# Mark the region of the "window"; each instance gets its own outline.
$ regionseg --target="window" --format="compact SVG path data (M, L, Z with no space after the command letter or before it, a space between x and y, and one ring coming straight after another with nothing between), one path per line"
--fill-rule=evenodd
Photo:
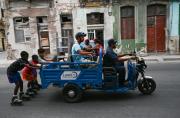
M93 13L87 14L87 22L88 28L87 26L88 32L88 39L92 40L95 39L101 40L102 44L104 41L104 13L94 12Z
M60 44L61 51L68 53L68 52L70 53L71 44L73 43L73 37L72 39L73 35L73 29L72 18L72 14L63 14L60 16L61 22L61 36L62 36Z
M65 15L61 15L61 22L65 23L66 22L72 22L72 16L69 14L63 14Z
M91 14L87 14L87 23L88 25L99 24L104 24L104 13L89 13Z
M135 39L135 23L134 19L135 21L134 16L134 6L123 6L125 7L121 7L121 13L120 11L121 15L121 22L120 20L121 26L121 37L122 41L124 39Z
M49 35L48 31L40 31L40 46L43 47L49 47Z
M152 5L148 6L148 8L147 12L148 16L162 15L166 15L166 5L156 4L154 5Z
M15 30L15 42L17 43L21 42L25 42L24 33L24 31L22 30Z
M50 51L50 47L49 36L48 25L48 21L47 16L38 16L37 19L38 32L39 40L39 46L44 49L45 49L45 50L48 54Z
M14 19L14 23L15 37L15 42L17 43L31 41L31 36L29 24L29 18L27 17L17 17L15 18Z
M47 20L47 16L43 16L41 17L37 17L37 23L47 23L48 21Z

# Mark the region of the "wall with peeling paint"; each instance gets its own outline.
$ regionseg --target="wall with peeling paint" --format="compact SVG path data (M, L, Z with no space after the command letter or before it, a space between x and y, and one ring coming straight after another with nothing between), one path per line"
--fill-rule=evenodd
M8 19L7 24L8 24L7 31L7 37L8 41L12 46L12 48L16 50L17 55L23 50L25 50L29 52L31 56L31 54L37 53L37 49L39 49L39 39L38 34L37 23L36 18L39 16L47 16L48 18L48 28L49 34L50 48L50 52L56 51L56 32L55 16L55 12L53 8L49 8L49 6L46 2L46 4L42 4L39 6L38 6L42 1L40 3L31 5L32 6L28 7L29 4L26 2L14 2L13 5L14 7L8 9L5 14L7 19ZM15 43L15 37L13 19L15 17L29 17L29 23L30 29L29 31L31 35L31 41L27 42L19 43Z
M147 10L147 6L151 4L168 4L168 0L164 1L158 0L160 1L152 0L139 0L135 1L133 0L129 0L123 1L125 0L119 0L115 5L114 3L112 8L113 14L115 18L115 21L113 25L113 33L114 37L118 42L119 51L121 51L125 53L129 53L134 51L135 50L140 51L138 50L143 50L144 52L148 51L146 50L147 46ZM135 14L135 40L121 40L121 30L120 26L121 24L120 19L121 21L120 14L120 8L124 6L134 6ZM168 13L168 10L167 11Z
M111 38L113 38L113 28L114 16L109 15L108 12L111 11L111 7L107 6L107 7L88 7L81 8L79 4L79 0L69 0L71 1L63 0L55 0L58 2L55 2L56 10L56 17L57 21L56 23L58 35L59 42L61 42L61 33L60 18L60 14L72 14L73 18L73 26L74 40L75 42L75 34L80 31L87 33L87 20L86 15L87 13L96 12L104 13L104 39L105 47L107 47L107 40Z
M180 14L179 16L180 12L179 14L180 10L179 12L180 6L180 2L177 2L175 1L171 3L170 8L169 21L168 25L169 23L169 38L168 42L169 46L167 47L169 47L169 51L172 53L175 53L180 51L179 49L180 47L179 38L180 32L179 34L180 30L179 25L176 24L180 24L179 22L180 20L179 21Z

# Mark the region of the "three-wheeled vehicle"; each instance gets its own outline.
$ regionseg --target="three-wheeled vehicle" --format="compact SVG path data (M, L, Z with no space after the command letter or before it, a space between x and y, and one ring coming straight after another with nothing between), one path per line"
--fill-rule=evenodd
M143 59L142 60L138 59L137 59L136 63L135 63L130 60L128 62L127 70L128 75L126 79L128 80L128 84L127 85L123 85L119 84L118 79L118 75L116 71L113 67L103 67L103 58L102 49L100 49L100 54L96 61L90 62L58 62L46 63L42 64L40 71L40 75L42 86L43 89L48 88L49 84L55 85L61 88L62 88L63 97L66 102L70 102L71 103L75 102L79 102L82 98L84 92L88 89L99 90L107 92L124 93L128 92L130 90L134 90L137 88L144 94L150 94L155 91L156 85L156 84L154 80L149 76L145 76L144 73L145 68L147 67ZM138 75L140 74L141 76Z

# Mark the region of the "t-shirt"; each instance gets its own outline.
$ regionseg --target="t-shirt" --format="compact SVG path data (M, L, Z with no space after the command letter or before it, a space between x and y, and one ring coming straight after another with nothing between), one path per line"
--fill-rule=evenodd
M79 53L80 50L82 50L82 46L81 48L80 44L77 43L72 46L71 54L72 52L72 57L74 62L81 62L83 58L82 57Z
M7 69L7 73L10 74L12 74L22 70L24 68L26 64L30 64L28 61L21 58L18 59L11 64L9 66Z
M37 76L37 73L36 68L24 67L23 71L21 72L24 74L31 74L35 76ZM33 64L31 65L35 65L39 63L35 61L31 61L29 62Z
M109 65L112 61L112 65L115 66L124 66L124 62L123 61L119 61L118 58L117 54L114 52L112 48L108 47L106 51L106 54L104 54L112 59L112 60L109 61Z
M38 55L38 59L39 63L42 63L47 61L45 60Z

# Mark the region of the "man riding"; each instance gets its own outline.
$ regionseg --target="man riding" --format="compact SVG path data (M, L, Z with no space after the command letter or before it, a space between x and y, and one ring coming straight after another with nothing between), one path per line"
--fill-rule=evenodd
M127 54L118 55L112 50L116 48L116 41L113 39L109 39L108 43L108 47L104 56L104 66L111 66L109 67L113 66L116 70L119 75L118 78L119 76L119 82L120 86L122 84L126 85L129 82L125 80L125 75L126 71L124 65L124 61L127 61L129 59L134 59L134 56L126 57L125 57Z
M83 50L83 46L82 48L81 44L84 40L84 37L87 35L83 32L78 32L75 36L75 37L77 41L77 43L75 43L72 47L72 51L71 49L72 54L72 58L74 62L82 62L84 60L83 56L90 56L94 53Z

